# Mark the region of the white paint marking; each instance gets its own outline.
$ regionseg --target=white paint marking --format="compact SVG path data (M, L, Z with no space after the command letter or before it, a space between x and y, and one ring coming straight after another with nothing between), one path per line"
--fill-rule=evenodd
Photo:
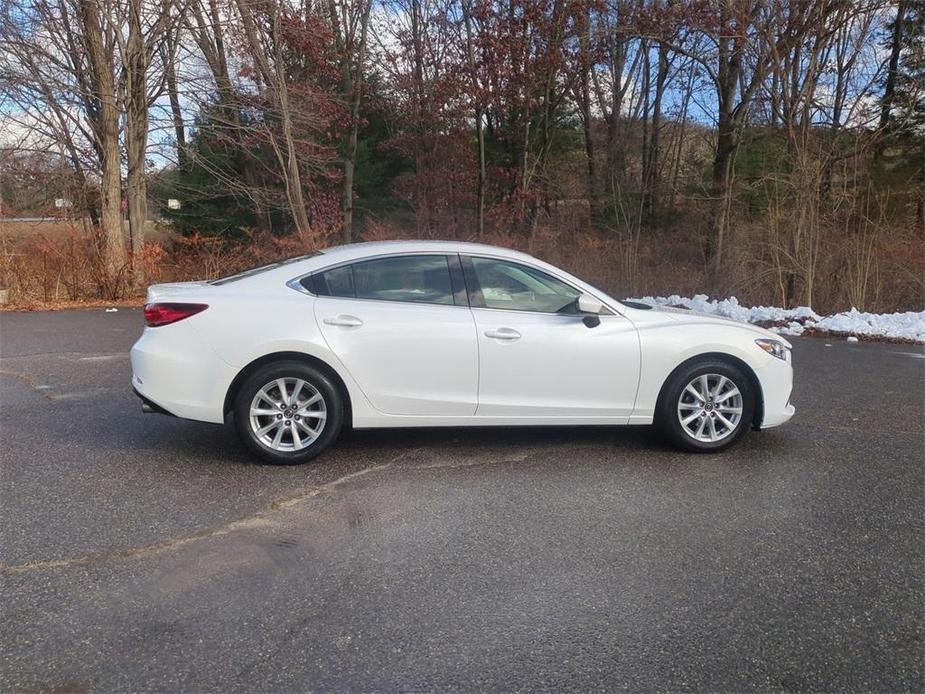
M920 353L900 352L893 352L896 354L908 356L915 358L921 359L925 359L925 353Z

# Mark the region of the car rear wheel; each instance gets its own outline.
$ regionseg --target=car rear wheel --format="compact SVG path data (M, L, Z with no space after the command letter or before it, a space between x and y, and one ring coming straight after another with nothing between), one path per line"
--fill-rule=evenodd
M670 377L663 390L656 415L656 425L671 442L678 447L692 452L716 452L727 448L739 440L748 431L754 416L755 394L750 381L741 370L730 363L720 360L710 360L693 363L678 370Z
M304 463L314 458L328 448L337 437L343 424L344 402L341 393L324 372L311 365L297 361L286 360L267 364L259 368L246 379L239 389L234 402L235 427L242 442L254 453L267 463L284 465Z

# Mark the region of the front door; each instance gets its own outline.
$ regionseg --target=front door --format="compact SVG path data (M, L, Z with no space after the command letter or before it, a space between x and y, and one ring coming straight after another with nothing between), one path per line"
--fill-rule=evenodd
M639 378L640 356L637 332L631 321L617 314L601 315L599 326L588 327L577 310L577 298L581 292L565 282L543 271L520 263L499 259L472 257L463 259L478 336L480 373L477 416L576 418L613 418L615 422L626 420L633 411Z

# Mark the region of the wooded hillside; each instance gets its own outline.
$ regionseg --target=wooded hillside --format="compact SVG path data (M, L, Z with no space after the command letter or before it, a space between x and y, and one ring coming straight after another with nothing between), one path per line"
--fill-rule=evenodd
M925 301L925 14L924 0L304 0L5 0L0 21L0 187L3 217L55 215L73 221L74 237L4 242L1 283L26 296L67 280L67 295L119 296L150 281L219 273L257 260L342 242L397 237L469 239L525 248L619 294L709 292L779 305L877 310L920 309ZM172 240L150 240L151 221L166 226Z

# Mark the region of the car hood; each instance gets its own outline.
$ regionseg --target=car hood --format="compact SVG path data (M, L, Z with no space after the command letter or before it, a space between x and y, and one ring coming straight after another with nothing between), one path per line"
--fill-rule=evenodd
M792 344L782 336L762 327L728 317L702 313L684 308L677 308L662 306L654 306L649 310L673 321L693 325L722 325L726 326L733 324L759 336L777 340L785 344L788 348L792 348Z

